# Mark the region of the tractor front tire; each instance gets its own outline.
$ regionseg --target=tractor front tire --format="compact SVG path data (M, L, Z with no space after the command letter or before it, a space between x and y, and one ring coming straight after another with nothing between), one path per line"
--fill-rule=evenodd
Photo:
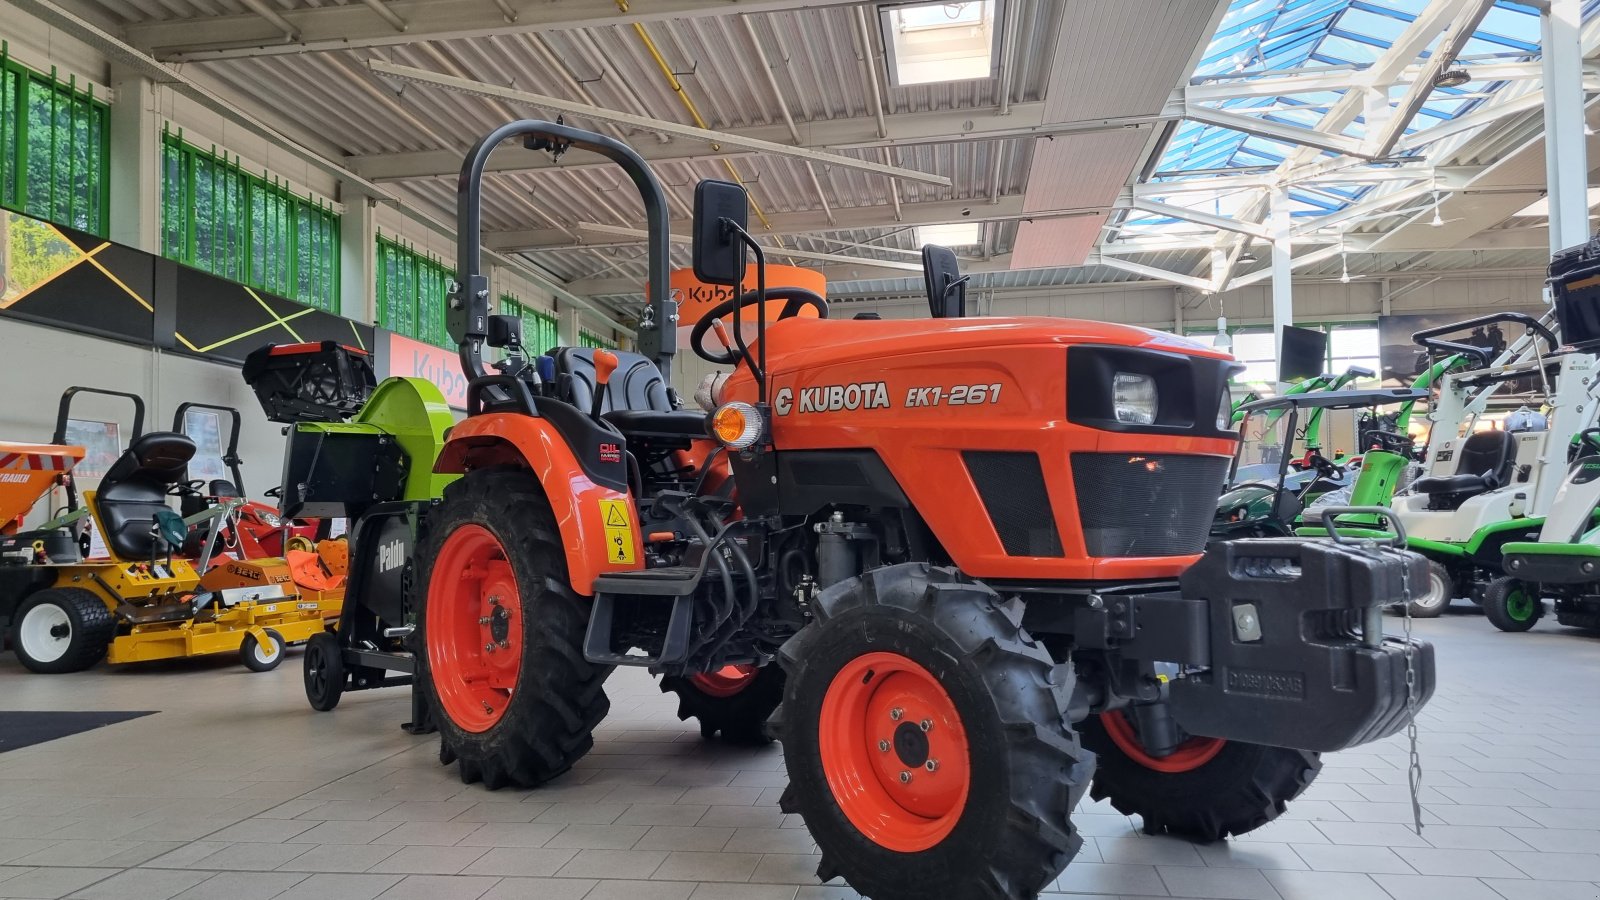
M879 568L826 589L812 605L817 618L779 650L787 676L783 704L774 719L790 782L779 803L785 812L800 814L821 851L820 880L843 877L856 891L875 900L1032 897L1049 885L1074 857L1083 842L1069 819L1093 772L1094 757L1080 746L1067 713L1075 679L1070 664L1059 665L1021 626L1022 607L949 569L907 564Z
M1319 756L1313 752L1204 738L1190 738L1168 757L1155 758L1143 752L1131 727L1121 718L1108 724L1105 716L1123 717L1122 711L1087 718L1080 726L1083 744L1097 754L1098 764L1090 794L1094 800L1108 800L1119 813L1141 816L1146 834L1168 834L1207 843L1253 831L1283 814L1287 804L1307 788L1322 768Z
M82 588L52 588L36 592L23 601L14 615L11 642L19 660L30 671L41 674L60 674L86 670L103 659L116 632L116 622L110 610L97 594Z
M1413 599L1408 603L1411 616L1415 618L1435 618L1443 615L1450 606L1456 592L1454 579L1446 567L1437 561L1430 560L1428 565L1429 577L1425 585L1412 585Z
M716 672L695 674L687 677L663 677L659 685L662 692L675 694L679 702L677 717L684 722L693 717L699 721L702 736L708 740L720 736L724 742L745 745L764 745L772 740L767 728L767 721L782 701L785 678L781 666L770 664L759 668L747 666L728 666Z
M441 735L440 760L447 765L458 762L463 783L481 782L489 789L534 787L566 772L593 747L592 732L610 709L603 685L612 668L587 662L582 649L590 612L588 601L570 588L560 530L537 479L520 468L474 470L445 489L442 502L430 513L429 533L418 553L420 582L427 594L417 617L422 647L418 675Z
M1511 577L1499 577L1490 582L1485 591L1482 604L1486 618L1497 628L1506 632L1524 632L1532 628L1543 615L1543 602L1537 586Z

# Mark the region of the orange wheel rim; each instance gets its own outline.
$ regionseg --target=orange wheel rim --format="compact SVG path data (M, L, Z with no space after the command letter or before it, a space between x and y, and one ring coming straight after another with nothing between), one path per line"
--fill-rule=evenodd
M716 698L727 698L737 695L747 688L759 672L758 666L750 665L730 665L713 672L692 674L689 679L692 684L703 693Z
M1182 742L1172 753L1164 757L1154 757L1146 751L1127 716L1122 710L1100 714L1100 721L1113 743L1132 760L1149 769L1168 774L1188 772L1203 766L1217 756L1227 742L1222 738L1191 737Z
M427 595L427 655L435 687L444 710L458 727L479 734L492 728L504 714L519 678L523 651L522 607L513 570L500 539L480 525L463 525L446 538L432 570Z
M819 725L822 767L835 801L854 827L881 847L900 852L919 852L935 846L952 832L965 809L971 778L970 752L962 720L949 695L929 671L912 660L891 652L870 652L847 663L833 679L823 699Z

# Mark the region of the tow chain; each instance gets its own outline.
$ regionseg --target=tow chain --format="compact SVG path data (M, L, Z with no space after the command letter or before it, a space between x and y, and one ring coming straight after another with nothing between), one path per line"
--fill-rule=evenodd
M1407 776L1413 815L1415 832L1420 835L1423 827L1420 800L1420 790L1423 772L1418 746L1418 730L1416 722L1417 702L1417 689L1415 663L1415 646L1412 635L1413 618L1411 608L1410 565L1402 568L1403 627L1403 637L1405 644L1405 683L1407 691L1407 724L1406 729L1409 746L1409 754Z

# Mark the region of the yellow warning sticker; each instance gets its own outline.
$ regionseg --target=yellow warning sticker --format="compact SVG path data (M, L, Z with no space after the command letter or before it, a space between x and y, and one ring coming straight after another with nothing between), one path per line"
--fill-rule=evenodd
M631 564L635 562L635 533L628 510L628 501L616 499L599 499L605 533L608 561L614 564Z

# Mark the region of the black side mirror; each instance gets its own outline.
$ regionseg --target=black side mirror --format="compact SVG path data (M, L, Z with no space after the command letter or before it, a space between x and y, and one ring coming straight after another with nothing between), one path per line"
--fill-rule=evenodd
M729 220L743 229L748 224L748 198L744 188L734 183L703 179L696 187L694 200L692 245L693 269L696 279L705 284L728 286L738 286L744 273L743 247L732 230L724 227L723 220Z
M488 321L488 332L486 340L489 346L499 348L511 348L520 350L522 345L522 322L520 317L511 315L491 315Z
M961 275L956 254L949 248L929 244L922 248L922 257L925 283L931 314L935 318L959 318L965 315L966 288L968 277Z

